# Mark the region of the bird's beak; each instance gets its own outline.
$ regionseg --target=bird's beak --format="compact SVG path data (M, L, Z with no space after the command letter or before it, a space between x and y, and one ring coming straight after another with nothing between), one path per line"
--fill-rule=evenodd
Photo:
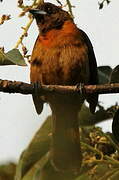
M48 14L44 11L37 9L32 9L28 11L33 15L39 15L37 14L41 15L45 15Z

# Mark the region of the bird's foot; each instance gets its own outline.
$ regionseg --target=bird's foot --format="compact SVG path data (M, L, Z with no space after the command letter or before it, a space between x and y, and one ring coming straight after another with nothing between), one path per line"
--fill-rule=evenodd
M81 93L79 94L83 94L84 87L84 83L78 83L76 86L76 89Z
M41 84L38 82L34 82L36 83L32 83L33 85L35 95L36 94L40 94Z

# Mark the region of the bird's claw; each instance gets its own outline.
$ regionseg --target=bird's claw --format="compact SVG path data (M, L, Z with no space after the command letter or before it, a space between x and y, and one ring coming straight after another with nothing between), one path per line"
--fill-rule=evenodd
M31 83L33 84L34 92L35 94L39 94L39 89L41 88L41 84L38 82L34 82L36 83Z
M81 93L79 94L83 94L84 84L85 83L78 83L76 86L76 89Z

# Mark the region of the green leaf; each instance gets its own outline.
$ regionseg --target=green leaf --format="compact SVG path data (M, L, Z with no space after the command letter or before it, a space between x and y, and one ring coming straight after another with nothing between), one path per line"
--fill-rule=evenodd
M75 175L70 172L63 172L55 170L51 163L49 153L50 144L51 140L49 133L51 133L51 117L49 117L42 126L41 128L36 134L32 141L28 147L23 153L20 159L17 169L16 177L15 180L86 180L90 180L94 179L103 180L110 178L112 179L110 180L116 180L119 174L118 171L119 171L118 150L117 152L115 148L112 153L110 147L113 147L113 143L109 139L105 139L105 133L102 132L100 128L95 127L85 128L87 127L83 128L82 127L82 131L80 131L83 160L80 175ZM111 153L108 153L104 150L108 148L110 152ZM99 145L103 145L104 149L102 149L101 149ZM108 156L111 154L112 155L113 152L113 156Z
M11 49L13 50L8 51L10 52L4 53L0 50L0 65L13 65L26 66L26 65L25 61L23 57L18 49Z
M112 68L109 66L100 66L99 65L98 70L99 84L102 84L109 83L110 75L112 71Z
M14 179L14 177L16 169L16 164L12 163L6 163L8 164L0 165L0 180L10 180Z
M119 144L119 109L118 109L115 114L112 122L112 132L114 137Z
M119 83L119 65L117 66L113 69L111 74L110 77L110 83Z
M110 0L106 0L106 1L108 5L111 1Z
M40 160L35 163L25 175L22 179L23 180L39 180L40 175L43 168L47 163L49 160L49 152L45 154Z
M17 167L16 176L16 180L21 180L36 163L49 151L50 144L51 140L51 135L50 137L51 131L51 118L47 118L47 119L38 131L31 142L27 149L23 152L21 156Z
M104 121L113 117L113 114L108 112L108 108L106 111L103 107L104 106L98 105L99 110L96 110L98 111L94 114L91 113L88 107L84 104L83 105L80 112L79 113L79 125L80 127L87 126L92 126L100 122Z
M35 176L34 176L33 180L75 180L77 176L75 175L73 175L69 172L62 172L55 170L53 166L51 164L50 159L41 170L36 172ZM26 180L28 179L24 179L22 180Z
M98 69L99 70L105 74L109 77L112 71L112 68L109 66L99 66Z
M102 3L98 3L99 5L99 9L102 9L103 7L103 1Z
M36 134L28 147L22 154L18 164L16 173L15 180L51 180L75 180L73 175L69 173L62 173L55 170L52 166L49 159L49 154L48 152L50 148L51 140L50 133L51 135L51 120L52 120L51 116L49 117L48 117L42 126L38 131Z

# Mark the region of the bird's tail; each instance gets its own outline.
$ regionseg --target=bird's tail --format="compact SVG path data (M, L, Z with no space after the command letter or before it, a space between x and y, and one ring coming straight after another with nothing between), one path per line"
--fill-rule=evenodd
M52 135L51 157L51 161L53 165L55 168L56 169L60 171L68 171L76 173L78 173L80 169L82 159L80 143L79 127L78 122L78 114L80 107L72 104L65 103L63 104L55 104L55 106L51 106L53 114Z

